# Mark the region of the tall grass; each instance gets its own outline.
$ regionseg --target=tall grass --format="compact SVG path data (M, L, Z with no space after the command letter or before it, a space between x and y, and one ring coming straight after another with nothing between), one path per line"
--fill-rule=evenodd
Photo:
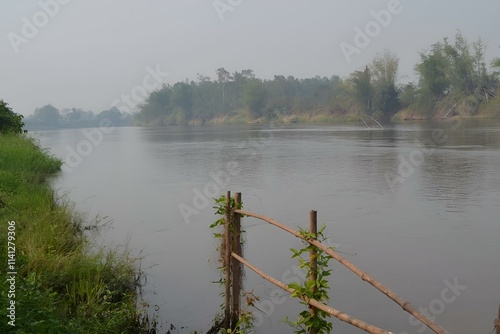
M141 274L134 259L129 254L116 251L93 250L85 234L86 222L68 205L58 201L46 178L59 171L62 162L39 148L34 140L23 136L0 135L0 250L2 266L7 265L7 221L16 221L16 268L18 273L16 280L16 327L8 325L6 316L0 322L0 333L149 333L147 324L141 324L144 314L137 310L138 300L137 289ZM0 273L0 308L6 311L8 289L6 273L3 269Z

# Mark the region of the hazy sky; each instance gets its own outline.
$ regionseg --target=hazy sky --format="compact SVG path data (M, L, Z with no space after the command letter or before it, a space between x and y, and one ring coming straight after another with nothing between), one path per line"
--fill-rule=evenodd
M346 75L365 66L377 54L388 48L400 57L400 80L404 82L414 78L413 66L420 59L418 54L446 36L453 37L458 29L471 41L480 37L488 43L487 60L500 56L500 0L399 0L318 0L314 1L282 0L15 0L0 0L0 96L17 112L26 115L33 113L34 109L50 103L59 108L77 107L98 112L109 108L126 94L135 93L134 104L144 90L150 91L160 81L172 84L187 78L192 79L199 73L215 78L215 69L224 67L231 72L252 68L258 77L269 78L281 74L300 78L316 76ZM339 46L348 44L353 47L349 63ZM370 34L355 41L357 28ZM162 73L154 77L149 73L158 69ZM377 22L372 11L380 14Z

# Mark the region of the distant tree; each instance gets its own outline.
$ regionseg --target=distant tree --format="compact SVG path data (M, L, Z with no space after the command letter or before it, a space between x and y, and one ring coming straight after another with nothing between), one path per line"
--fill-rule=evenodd
M281 75L274 75L274 81L277 85L279 87L279 91L281 94L282 100L282 102L285 106L286 101L285 92L286 83L286 79L285 76Z
M225 110L226 100L226 83L230 81L232 78L229 72L222 67L216 70L217 78L218 81L221 87L222 93L222 107L223 111Z
M480 40L469 44L460 32L455 37L455 42L452 46L445 38L445 44L444 51L450 64L448 74L449 78L452 83L452 88L455 93L471 95L472 94L479 95L487 81L487 74L486 65L484 59L485 44Z
M210 77L208 76L202 75L204 74L197 73L197 79L200 83L209 82L210 82Z
M496 81L496 85L498 85L498 82L500 78L500 58L496 58L491 62L491 66L494 68L494 72L492 74L493 81Z
M348 78L337 83L334 87L330 104L331 109L338 113L359 112L361 108L357 100L357 92L355 88L351 78Z
M263 86L262 82L258 79L254 79L247 82L244 89L244 103L247 109L248 114L247 114L249 118L254 118L262 116L264 105L265 107L266 101L267 93Z
M429 115L436 112L446 116L453 112L469 114L478 112L481 101L486 100L492 95L497 82L493 73L489 75L484 58L486 46L480 39L470 44L459 31L455 37L454 43L450 43L446 37L441 43L434 44L429 52L421 54L421 62L415 68L420 77L419 84L418 104L422 105L418 109L425 110Z
M217 82L212 82L207 76L205 80L201 80L197 83L192 85L193 92L194 96L193 109L193 117L198 119L205 120L211 119L218 115L222 114L222 101L220 98L220 93L219 86Z
M419 76L419 85L425 95L434 98L439 98L444 96L448 91L450 89L451 83L449 76L448 76L450 64L444 50L444 45L441 43L432 44L432 49L426 53L420 53L421 62L414 67Z
M246 79L255 79L255 75L253 71L254 70L248 69L241 71L241 76ZM236 71L235 73L237 73Z
M59 110L50 104L49 104L37 109L36 109L32 118L34 120L41 123L46 124L44 125L58 126L61 119L61 116Z
M417 88L414 83L411 82L404 85L399 88L399 100L402 108L407 108L417 103Z
M170 102L173 107L181 111L186 119L190 119L194 100L193 88L188 84L184 82L177 82L172 88L171 100Z
M373 94L373 90L371 76L371 72L367 65L364 71L356 71L351 74L351 81L354 88L355 95L354 97L358 102L364 112L371 112L372 108L373 100L372 102Z
M110 121L113 126L121 125L124 121L124 116L120 110L116 107L113 107L108 110L105 110L95 116L96 120L100 121L106 119L109 123Z
M216 70L217 78L217 79L219 83L223 83L228 82L231 78L231 76L229 72L222 67L223 68L219 68Z
M86 120L90 120L94 117L93 112L84 110L79 108L73 108L64 113L65 110L62 110L61 113L62 117L66 120L71 123L72 122Z
M492 63L492 67L494 67L500 69L500 58L496 58L494 59L493 59Z
M373 100L372 111L380 113L383 117L390 117L399 110L399 98L396 83L398 75L399 58L393 53L387 50L386 50L381 54L376 56L370 65L371 73L371 84L373 91Z
M22 133L22 129L24 125L22 120L24 116L14 113L7 103L0 99L0 133L7 133L11 132L16 133Z

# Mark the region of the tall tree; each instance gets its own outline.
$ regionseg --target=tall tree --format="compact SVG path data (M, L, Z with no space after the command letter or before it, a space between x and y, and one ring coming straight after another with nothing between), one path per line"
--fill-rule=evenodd
M396 83L398 75L399 58L393 53L387 50L386 50L381 54L376 56L370 66L373 91L373 102L372 111L380 113L386 117L391 116L399 110L399 102L398 93L396 87Z
M187 119L189 119L191 115L193 103L193 91L192 87L188 84L184 82L179 82L174 85L172 89L171 102L174 108L180 108Z
M432 49L426 53L420 53L421 62L414 67L419 76L419 85L425 95L432 95L432 97L437 98L443 97L447 92L451 85L450 79L448 75L450 64L445 53L443 43L437 43L432 45Z
M363 112L371 112L372 108L372 98L373 92L372 85L371 72L367 65L364 71L356 71L351 74L351 82L352 82L355 94L355 98L358 102Z
M262 82L258 79L254 79L247 82L244 89L244 102L247 109L248 114L249 118L253 118L262 116L264 107L266 102L267 93L263 86Z
M226 83L230 81L232 78L229 72L222 67L216 70L218 81L221 86L222 92L222 107L223 111L225 110L226 100Z
M58 126L61 119L61 116L59 110L52 105L48 104L40 108L35 109L34 114L32 119L38 122L45 124L45 125Z
M7 103L0 99L0 133L6 133L10 132L17 133L21 133L23 128L24 124L22 120L24 116L14 113Z

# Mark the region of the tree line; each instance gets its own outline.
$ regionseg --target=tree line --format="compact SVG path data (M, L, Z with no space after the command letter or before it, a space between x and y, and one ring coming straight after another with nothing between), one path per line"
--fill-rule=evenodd
M117 107L113 107L108 110L105 110L97 114L91 111L87 111L80 108L62 109L62 111L50 104L46 105L35 109L34 114L29 116L25 119L26 127L31 128L73 128L98 127L100 123L104 119L115 126L119 126L130 125L132 120L132 115L121 111Z
M231 73L224 68L217 68L215 80L199 73L196 80L179 82L172 85L163 85L161 89L154 91L139 107L139 113L134 116L135 125L151 125L155 126L187 124L201 124L229 118L238 121L244 121L260 119L293 121L302 115L322 114L339 116L366 115L383 121L396 117L407 119L424 118L441 118L453 116L474 116L484 109L493 117L500 117L500 103L496 98L499 88L500 57L487 66L485 58L486 44L480 40L470 43L458 32L453 43L446 38L432 45L429 50L420 53L420 62L414 66L418 81L403 84L399 83L399 57L387 50L375 57L363 70L353 72L346 79L338 76L299 79L292 76L275 75L273 79L258 79L251 69Z
M456 116L467 117L479 115L485 117L500 118L500 57L487 64L485 57L486 45L481 39L470 43L458 32L453 42L446 38L434 44L427 50L420 53L420 62L414 66L417 77L416 82L399 83L399 57L387 50L375 57L363 70L355 71L345 78L337 76L300 79L291 76L275 75L273 79L258 79L251 69L231 73L224 68L217 68L215 80L199 73L196 80L179 82L172 85L165 85L154 91L138 106L139 110L134 116L113 107L97 114L77 108L59 110L50 104L38 108L26 119L14 113L7 103L0 99L0 132L11 131L20 132L24 125L31 128L96 127L103 118L117 126L132 124L154 126L276 120L286 122L307 121L312 118L316 120L331 120L362 119L366 116L377 120L443 118Z

